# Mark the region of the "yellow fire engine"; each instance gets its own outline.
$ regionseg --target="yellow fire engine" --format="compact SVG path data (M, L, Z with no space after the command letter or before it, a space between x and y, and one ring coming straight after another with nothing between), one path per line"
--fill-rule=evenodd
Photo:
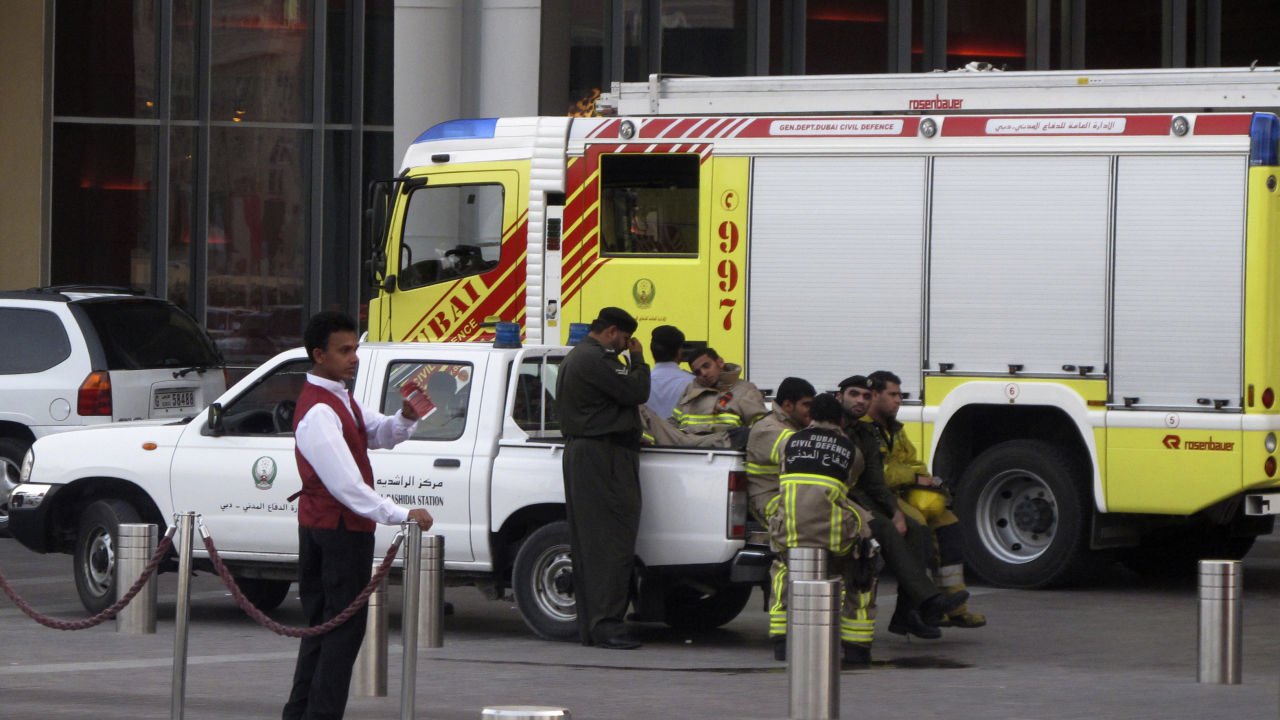
M377 186L374 273L380 292L370 306L370 338L389 340L476 340L486 336L485 318L518 322L528 342L564 342L570 322L587 322L605 304L627 308L648 328L670 323L734 361L763 389L792 374L827 388L849 374L887 368L901 376L909 401L899 415L938 475L952 480L971 566L993 583L1029 588L1071 581L1110 556L1147 570L1186 568L1195 557L1242 555L1280 512L1276 463L1280 369L1280 160L1280 76L1274 68L1143 71L980 73L772 78L667 78L617 85L601 101L606 117L459 120L432 127L408 149L400 178Z

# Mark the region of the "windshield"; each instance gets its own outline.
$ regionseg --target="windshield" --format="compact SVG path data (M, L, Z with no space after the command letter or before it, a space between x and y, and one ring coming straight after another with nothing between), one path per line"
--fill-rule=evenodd
M78 304L88 316L101 342L109 370L130 370L164 368L182 368L195 366L218 367L223 365L222 358L207 333L188 315L176 306L161 300L132 298L128 299L92 300Z

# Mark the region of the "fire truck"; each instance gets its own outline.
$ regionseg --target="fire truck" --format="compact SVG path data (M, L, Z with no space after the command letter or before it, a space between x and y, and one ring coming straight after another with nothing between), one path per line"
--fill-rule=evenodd
M528 342L564 342L572 322L589 322L602 305L627 308L646 330L669 323L736 362L761 389L794 375L829 389L847 375L887 368L900 375L907 400L899 417L937 475L948 479L966 534L966 561L980 576L1003 586L1038 587L1076 581L1109 559L1151 572L1184 571L1202 557L1241 557L1280 513L1276 431L1280 430L1280 159L1280 68L665 79L618 84L600 100L604 116L456 120L430 128L411 145L397 179L374 186L375 251L369 267L379 293L369 307L369 337L382 340L468 340L484 338L489 319L517 322Z

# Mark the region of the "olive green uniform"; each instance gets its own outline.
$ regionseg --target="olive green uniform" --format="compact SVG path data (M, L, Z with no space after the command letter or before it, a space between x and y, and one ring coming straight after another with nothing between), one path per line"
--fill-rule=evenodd
M638 466L641 426L638 408L647 401L649 393L649 369L640 356L633 356L630 367L619 361L617 353L588 335L563 360L557 382L557 409L566 441L563 462L566 506L573 562L575 598L581 641L589 646L621 633L628 603L641 506Z

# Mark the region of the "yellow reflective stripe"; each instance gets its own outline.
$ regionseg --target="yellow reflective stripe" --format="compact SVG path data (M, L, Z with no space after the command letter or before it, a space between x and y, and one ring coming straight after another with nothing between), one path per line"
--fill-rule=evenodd
M781 493L785 494L784 507L786 511L786 538L788 547L793 547L798 543L797 521L795 510L795 499L798 482L794 482L788 483L784 481L781 486Z
M747 462L745 466L748 473L763 475L777 475L780 469L779 465L770 465Z
M780 483L783 487L789 484L797 484L816 485L826 487L838 491L843 494L845 491L846 487L842 482L826 476L802 473L785 473L780 478Z
M788 429L784 429L779 435L771 449L770 456L770 460L775 463L780 463L780 451L785 441L795 434L795 431Z
M741 426L742 422L740 416L730 413L724 413L715 415L673 415L678 421L681 428L706 425L722 425Z
M772 497L765 505L765 513L766 519L772 516L776 512L778 505L781 501L781 495L779 494Z
M832 501L831 508L829 546L832 551L838 554L843 554L843 548L841 544L842 532L842 516L841 507L836 503Z

